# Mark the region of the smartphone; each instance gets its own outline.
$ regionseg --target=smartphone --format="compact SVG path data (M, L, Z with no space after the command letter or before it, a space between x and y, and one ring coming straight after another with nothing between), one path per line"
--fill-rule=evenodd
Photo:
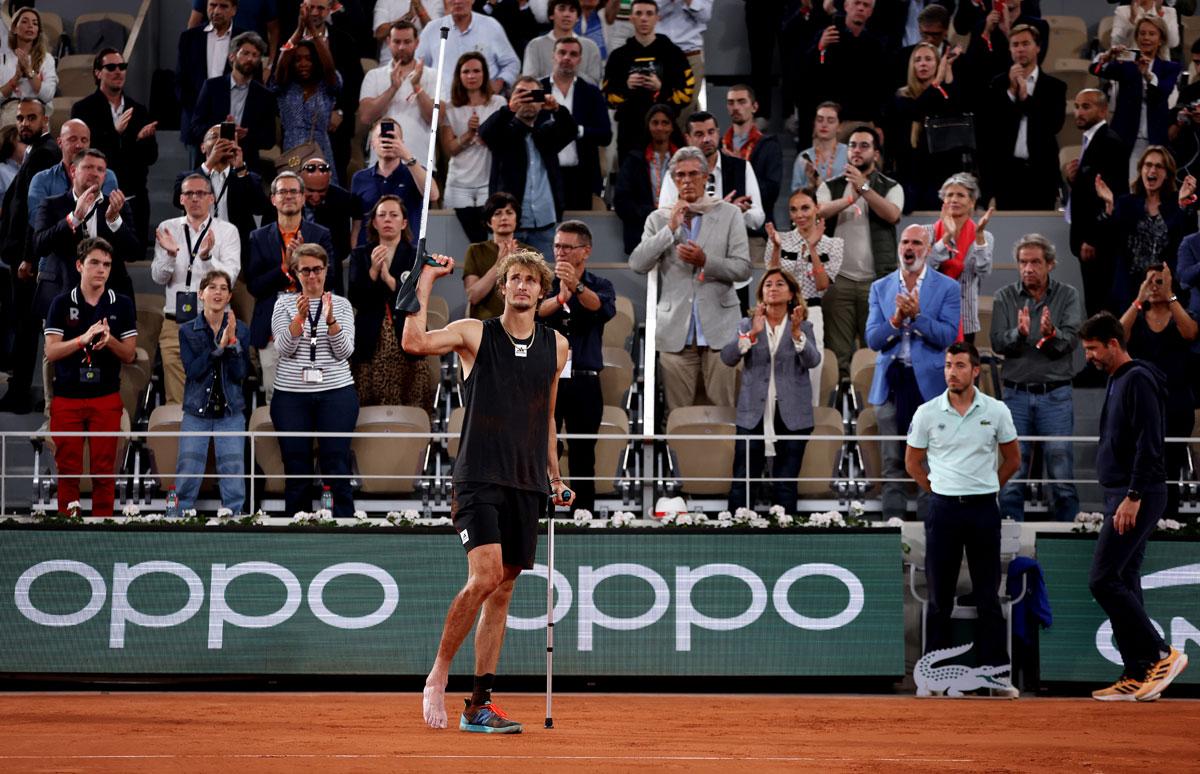
M1118 61L1125 61L1132 62L1137 60L1138 56L1138 51L1127 49L1118 53L1117 58Z
M546 93L545 90L539 89L527 91L525 97L525 101L534 103L539 102L545 102Z
M394 121L383 121L380 125L380 132L383 137L394 137L396 125Z
M223 122L220 124L219 135L220 139L231 140L235 140L237 127L235 123L231 122Z

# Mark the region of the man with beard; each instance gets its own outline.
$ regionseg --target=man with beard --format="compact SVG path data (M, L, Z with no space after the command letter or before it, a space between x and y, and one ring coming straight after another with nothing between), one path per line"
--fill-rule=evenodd
M923 226L912 224L901 235L899 251L900 268L871 284L869 300L870 308L866 331L867 345L877 353L874 375L867 401L874 406L880 435L898 435L906 431L917 408L941 392L946 349L956 340L959 331L961 293L957 281L930 268L927 263L930 247L928 233ZM898 480L883 484L882 505L884 518L903 517L907 508L906 486ZM901 479L905 474L903 444L895 441L882 442L882 476L888 479Z
M692 146L679 149L670 161L669 172L678 189L678 200L670 207L660 207L646 218L642 239L629 257L630 268L641 275L657 269L661 296L658 302L656 343L668 410L694 405L698 383L703 382L704 391L711 403L718 406L735 406L736 371L720 361L720 350L736 336L740 313L734 284L749 279L751 269L743 214L736 206L705 191L709 171L704 152Z
M782 154L778 138L774 135L761 132L756 125L754 118L759 106L754 90L746 84L736 84L729 89L726 96L726 104L731 124L722 138L721 147L723 152L749 162L760 189L762 207L766 222L774 223L773 214L782 183L783 173Z
M391 116L400 124L405 142L414 155L423 162L427 158L433 108L433 98L437 85L437 71L414 57L419 41L418 29L408 20L399 20L391 25L386 41L392 60L367 72L361 86L358 119L363 126L369 126L385 116Z
M200 91L207 80L228 75L233 59L233 40L245 31L232 24L237 8L237 0L207 0L206 7L208 24L187 28L179 35L176 73L176 96L180 107L182 139L190 154L190 165L198 163L198 143L190 141L187 132L192 120L192 113Z
M608 146L612 139L612 129L603 95L598 88L577 75L583 43L591 42L568 35L556 41L553 50L554 67L552 75L541 79L542 88L552 94L559 104L567 110L577 124L576 139L560 151L558 157L563 184L564 208L574 210L590 210L593 206L593 196L601 193L603 184L600 167L600 148Z
M896 225L900 220L904 204L904 188L878 170L880 142L878 132L863 124L852 131L848 139L847 166L843 176L821 184L817 192L820 214L827 224L827 235L844 239L844 261L834 282L822 299L825 329L825 344L837 355L840 380L848 381L851 358L860 341L864 341L869 307L868 298L872 283L895 269Z
M944 366L945 392L918 407L906 436L905 468L923 492L929 492L929 507L925 522L926 547L925 564L929 601L924 653L953 646L951 619L964 548L977 611L976 655L982 666L1010 666L1004 620L997 592L997 580L1000 576L1000 513L997 503L997 493L1018 469L1020 458L1017 433L1007 406L973 386L980 373L980 356L973 343L956 342L947 349ZM989 675L981 678L991 693L1013 698L1020 694L1008 678Z
M1165 510L1167 492L1164 460L1166 377L1150 363L1131 359L1126 349L1124 330L1119 320L1106 311L1086 320L1079 330L1088 363L1109 376L1101 413L1096 461L1097 478L1104 492L1105 514L1089 574L1089 589L1111 622L1113 636L1123 664L1122 676L1111 686L1093 692L1093 698L1102 701L1154 701L1187 665L1188 657L1164 641L1145 612L1140 581L1146 545Z
M501 261L498 272L506 303L501 316L484 321L460 318L441 330L427 331L427 309L434 282L453 271L453 258L433 256L440 266L425 268L416 284L420 310L405 319L402 345L408 354L424 356L456 353L463 363L465 410L459 452L454 462L452 520L468 556L468 580L449 608L435 661L424 688L423 715L429 728L446 728L445 689L452 660L478 617L475 641L475 685L460 717L459 730L483 733L519 734L524 728L492 703L491 694L515 580L523 569L533 569L539 517L544 513L548 493L556 504L569 506L574 498L559 475L555 410L559 376L569 357L567 337L536 322L537 303L550 289L553 275L542 256L533 251L516 251Z
M233 67L227 74L207 80L200 89L191 123L183 127L191 144L201 145L209 129L219 123L228 122L236 125L235 138L241 148L246 165L260 174L273 173L273 169L263 170L259 157L260 152L275 145L277 141L275 130L276 124L277 101L271 91L258 80L263 58L267 53L266 43L255 33L249 32L236 36L231 44L229 57Z
M687 118L685 137L689 145L703 151L708 171L704 192L722 198L738 207L743 214L743 221L747 230L761 229L765 221L765 213L759 183L753 167L741 158L722 151L720 133L716 118L708 112L698 110ZM678 199L678 191L673 177L669 176L663 181L658 203L659 208L672 208Z
M581 78L598 87L601 81L603 64L598 45L585 37L576 37L573 28L581 13L581 7L578 0L554 0L550 10L551 30L529 42L525 50L521 74L541 79L553 72L557 64L557 43L567 38L577 39L580 51L576 67Z

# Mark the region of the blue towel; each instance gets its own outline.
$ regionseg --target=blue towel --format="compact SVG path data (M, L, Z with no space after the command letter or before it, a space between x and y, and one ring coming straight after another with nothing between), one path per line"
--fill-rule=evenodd
M1052 614L1045 582L1038 562L1031 558L1018 556L1010 562L1007 573L1006 590L1010 598L1014 598L1020 593L1023 575L1026 580L1026 593L1022 600L1013 607L1012 616L1012 632L1023 644L1029 644L1028 620L1032 618L1041 623L1043 628L1049 628L1052 624Z

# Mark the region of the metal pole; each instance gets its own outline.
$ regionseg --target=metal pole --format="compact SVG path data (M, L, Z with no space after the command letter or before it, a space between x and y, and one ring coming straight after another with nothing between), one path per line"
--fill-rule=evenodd
M250 463L249 467L250 479L250 497L248 503L252 509L254 507L256 490L255 484L257 476L255 468L256 462L255 442L256 436L253 432L249 435L250 445Z
M552 690L554 625L553 614L554 590L554 504L551 498L549 507L547 551L547 613L546 636L546 699L545 728L553 729L552 708Z
M7 452L6 436L0 436L0 516L5 515L7 511L6 504L6 487L8 475L6 450Z

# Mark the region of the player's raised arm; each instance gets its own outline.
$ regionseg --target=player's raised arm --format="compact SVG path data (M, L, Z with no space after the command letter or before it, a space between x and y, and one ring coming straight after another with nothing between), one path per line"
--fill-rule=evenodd
M457 320L438 330L427 332L427 309L434 282L439 278L452 273L455 259L442 255L432 255L438 266L426 266L418 278L416 292L420 307L418 312L406 316L402 336L402 348L411 355L442 355L454 351L473 359L480 340L480 321L472 319Z

